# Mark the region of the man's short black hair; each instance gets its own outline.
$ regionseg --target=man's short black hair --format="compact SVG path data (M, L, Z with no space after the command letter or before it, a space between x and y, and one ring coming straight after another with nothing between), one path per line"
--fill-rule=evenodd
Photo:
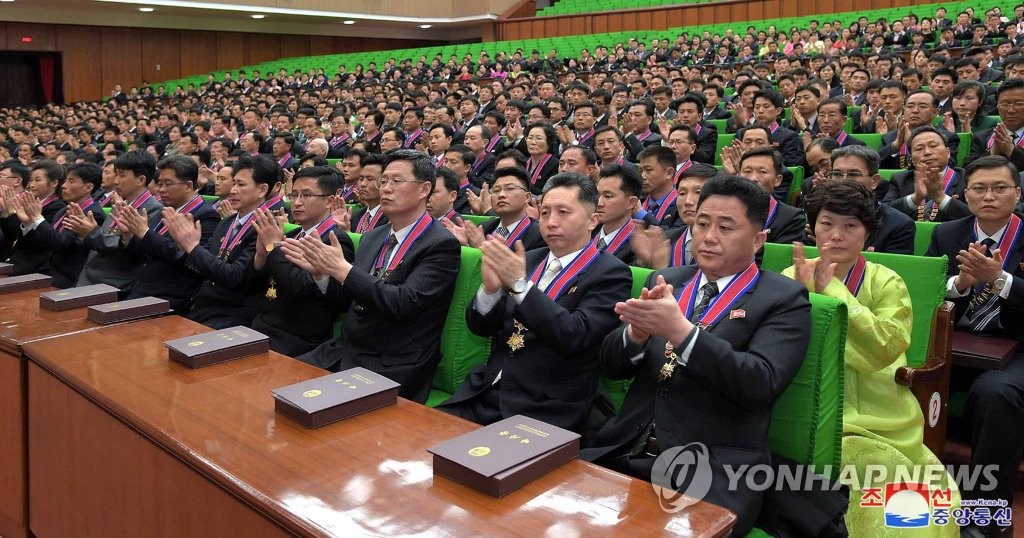
M544 186L542 200L547 193L556 188L566 187L570 188L574 187L578 188L577 196L577 200L591 211L597 210L598 196L596 185L588 176L574 172L561 172L548 179Z
M771 195L757 184L741 176L723 174L712 177L702 186L697 206L698 210L705 201L712 196L725 196L738 199L746 208L746 215L749 221L759 229L763 228L767 220Z
M614 163L603 167L600 172L600 178L617 177L621 177L621 190L628 196L636 196L639 198L643 193L643 180L642 176L637 168L633 166L625 166Z

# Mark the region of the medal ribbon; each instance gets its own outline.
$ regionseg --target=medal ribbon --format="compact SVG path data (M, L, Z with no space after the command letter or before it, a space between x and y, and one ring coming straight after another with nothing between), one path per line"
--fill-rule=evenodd
M248 230L254 223L255 212L252 213L242 225L235 234L228 233L223 238L219 249L222 256L226 257L237 245Z
M841 129L838 136L836 138L837 143L841 146L842 146L845 141L846 141L848 136L845 130Z
M1022 224L1022 220L1017 215L1011 214L1009 223L1000 240L998 248L1003 257L1003 269L1006 270L1010 256L1008 254L1016 243L1021 232ZM978 237L978 225L976 219L972 228L973 238L976 242Z
M201 206L204 200L200 195L197 195L177 212L181 214L188 214L192 213ZM165 224L161 222L157 232L161 235L165 235L168 230Z
M759 278L760 273L755 263L752 262L745 271L733 279L728 286L712 300L698 321L700 326L707 327L718 321L727 310L747 291L756 283ZM689 319L692 313L697 293L697 284L701 281L702 272L698 271L680 293L678 297L678 303L685 316Z
M771 197L769 203L769 213L765 225L764 230L768 230L774 218L775 218L778 206L778 203L774 197Z
M548 161L552 158L552 154L545 154L544 156L536 167L532 167L533 162L532 158L527 160L527 169L531 170L530 175L530 182L531 186L535 185L539 179L541 172Z
M84 201L79 204L79 205L83 212L87 211L91 207L95 201L95 200L90 197L86 197ZM54 228L58 231L60 231L64 229L63 223L67 215L67 210L54 224Z
M630 219L619 231L613 241L606 246L606 251L612 254L616 252L628 241L635 229L635 223Z
M512 248L517 240L523 235L532 222L529 217L524 217L508 235L508 236L504 241L506 246Z
M675 267L686 265L685 260L685 245L689 235L689 227L686 227L681 237L678 239L673 247L672 258L670 266Z
M664 218L667 213L670 203L674 203L678 196L678 192L673 189L666 194L665 197L658 201L658 207L656 217L659 222ZM649 194L643 205L644 210L648 210L649 203L652 197Z
M845 278L844 283L847 287L850 293L856 297L858 295L864 281L866 273L866 261L863 255L859 255L857 260Z
M435 221L425 211L417 221L407 237L397 246L395 253L391 261L388 265L386 271L391 272L399 265L415 241L423 235ZM377 273L384 265L385 261L384 256L386 251L387 241L381 247L381 248L374 266Z

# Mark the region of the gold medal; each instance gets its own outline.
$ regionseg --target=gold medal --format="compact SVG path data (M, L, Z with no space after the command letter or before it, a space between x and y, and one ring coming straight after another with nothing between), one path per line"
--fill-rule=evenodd
M265 296L269 300L273 300L277 298L277 292L274 280L272 279L269 284Z
M507 340L507 344L511 353L513 353L525 347L525 337L523 332L527 330L525 326L517 320L513 319L513 324L515 332L511 334Z
M664 381L671 377L674 371L678 355L675 353L673 344L666 340L664 354L666 361L664 365L660 368L659 375L659 381Z

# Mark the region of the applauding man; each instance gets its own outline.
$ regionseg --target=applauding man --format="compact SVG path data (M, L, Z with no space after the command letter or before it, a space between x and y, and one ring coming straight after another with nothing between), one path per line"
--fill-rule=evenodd
M154 228L150 228L146 209L136 210L121 200L115 206L117 213L115 221L123 242L142 257L136 283L127 297L134 298L153 296L168 300L173 310L180 315L187 314L203 281L203 277L185 265L186 253L182 251L168 233L168 227L162 222ZM198 182L199 168L192 159L181 155L172 155L163 159L157 164L158 176L156 183L161 202L164 206L162 215L167 218L175 214L188 215L201 227L200 241L207 242L221 220L216 210L201 197L196 190Z
M335 371L361 366L386 376L401 384L400 396L419 402L426 402L435 368L440 359L440 337L460 265L460 244L426 212L426 202L434 188L437 168L430 158L414 150L396 150L388 155L384 171L377 183L381 197L381 209L389 219L390 225L369 230L362 236L354 264L346 260L339 239L330 233L330 245L313 236L284 240L281 247L288 260L314 275L328 296L346 315L341 337L325 343L297 359Z
M729 176L713 178L703 185L692 231L696 265L667 269L652 275L640 297L616 304L615 310L627 324L605 337L600 356L603 374L612 379L634 379L619 414L603 427L581 457L645 480L650 479L655 458L665 449L700 441L711 451L712 488L704 500L727 507L738 515L734 532L741 535L749 531L761 507L762 493L749 489L746 476L727 478L724 467L754 466L769 463L768 431L773 403L794 377L802 362L809 341L811 321L806 288L775 273L758 270L753 258L767 238L764 226L769 210L769 194L743 177Z
M598 249L590 234L600 220L596 212L598 192L591 179L576 173L562 173L549 178L541 201L540 226L549 247L526 252L521 241L512 249L500 238L492 237L481 244L483 284L467 311L467 324L474 333L492 338L491 354L486 364L475 368L453 396L439 408L445 411L485 425L520 413L579 433L585 428L597 387L597 349L603 337L617 324L612 307L629 296L631 284L630 269L612 256Z
M290 356L298 356L313 350L319 344L329 339L339 311L338 304L329 298L320 288L312 275L287 260L279 247L285 238L281 224L270 211L258 210L253 224L257 232L257 246L253 260L253 268L259 278L267 282L267 289L252 327L270 337L271 349ZM343 232L332 216L328 200L343 187L342 175L334 169L321 166L297 170L289 198L292 202L292 215L299 228L288 235L292 238L315 237L328 243L331 234L335 234L346 261L354 260L354 245L348 234Z

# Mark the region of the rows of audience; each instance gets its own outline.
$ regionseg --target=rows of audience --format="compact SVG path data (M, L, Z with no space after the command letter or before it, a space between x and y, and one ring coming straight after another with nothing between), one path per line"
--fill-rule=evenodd
M491 339L490 355L439 408L484 425L520 413L584 434L584 458L646 480L660 452L698 440L709 447L716 480L706 499L738 513L737 533L785 520L758 491L725 489L724 467L773 462L767 440L772 404L799 370L810 336L810 291L846 302L850 321L845 358L843 463L858 467L940 464L923 443L924 418L911 392L895 382L895 370L905 365L914 313L905 283L895 271L864 259L863 251L912 255L920 222L936 222L926 255L949 257L947 297L955 302L957 330L1016 339L1024 308L1024 240L1021 236L1021 170L1024 165L1024 58L1020 52L1024 5L1009 20L994 8L978 21L972 11L896 20L812 23L807 29L759 29L615 44L561 59L554 51L395 61L334 73L229 73L198 88L114 90L107 101L0 110L0 258L14 265L14 274L49 273L58 288L108 283L128 297L166 298L175 312L214 329L246 324L268 335L274 350L331 371L362 365L396 380L404 397L425 403L441 353L440 339L459 269L461 246L480 249L482 283L465 315L470 331ZM953 370L969 389L966 414L974 465L999 465L995 491L962 490L964 499L997 498L1012 504L1024 437L1024 359L1019 354L1003 370ZM863 508L859 489L817 521L839 521L855 536L873 535L884 526L883 511ZM758 268L764 243L795 244L792 267L780 274ZM635 379L617 413L600 387L599 378ZM639 297L631 298L631 265L655 269ZM993 521L969 532L1012 536L1012 528ZM961 493L950 476L931 483L959 503ZM931 525L932 535L956 534L955 526ZM958 133L972 133L962 161ZM802 245L816 245L818 257L807 257Z

